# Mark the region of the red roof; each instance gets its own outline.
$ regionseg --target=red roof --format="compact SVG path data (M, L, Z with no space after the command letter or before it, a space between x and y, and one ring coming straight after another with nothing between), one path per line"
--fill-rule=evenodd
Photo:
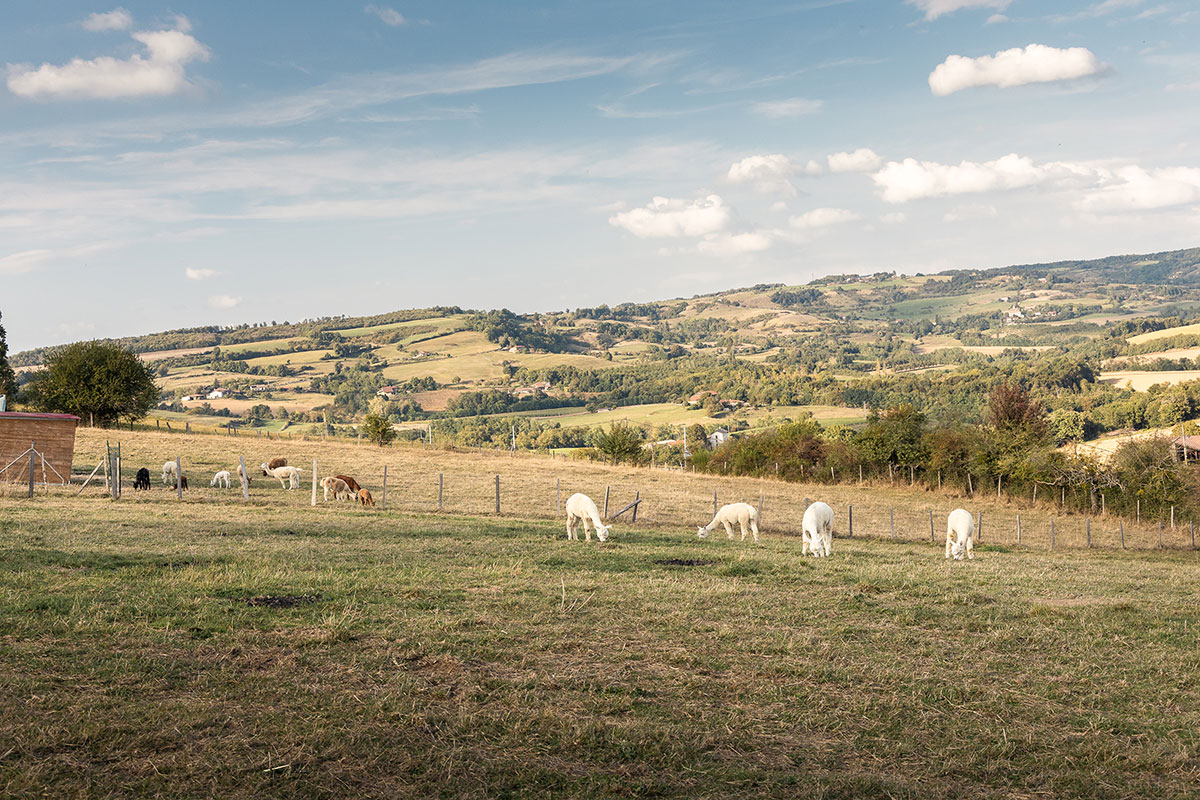
M10 418L17 419L71 419L79 421L80 417L69 414L45 413L10 412L0 412L0 419L6 419Z

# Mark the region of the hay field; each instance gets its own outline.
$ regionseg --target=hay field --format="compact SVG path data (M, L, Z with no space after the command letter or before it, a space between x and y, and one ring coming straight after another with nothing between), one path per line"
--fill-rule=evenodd
M1136 391L1146 391L1152 386L1158 384L1174 385L1195 380L1200 380L1200 370L1145 371L1137 370L1116 370L1102 372L1099 376L1099 381L1123 388L1129 387Z

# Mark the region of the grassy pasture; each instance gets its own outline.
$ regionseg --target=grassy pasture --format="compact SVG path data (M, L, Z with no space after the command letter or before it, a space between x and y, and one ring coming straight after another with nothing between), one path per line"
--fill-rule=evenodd
M286 492L256 483L251 504L204 488L180 503L162 487L115 504L98 494L0 497L0 780L8 796L547 797L551 796L901 798L1179 798L1194 797L1200 750L1199 635L1194 552L1032 551L983 543L973 563L946 562L935 545L914 541L838 540L830 560L803 560L795 537L780 536L768 508L762 545L698 538L662 510L620 526L607 544L564 541L559 520L533 512L553 501L553 486L511 516L417 513L416 497L401 489L387 511L308 503L307 492ZM576 489L637 478L646 495L682 502L681 485L746 494L766 482L704 479L553 462L405 450L385 455L398 477L436 467L459 479L496 470L512 488L562 475ZM191 469L228 462L222 438L143 435L124 439L127 463L187 445ZM371 449L314 443L244 441L249 462L284 445L365 475ZM885 502L913 494L879 487L856 496ZM87 431L80 449L91 450L103 439Z
M1200 324L1193 324L1191 325L1181 326L1149 332L1129 337L1125 340L1131 344L1142 344L1148 342L1175 337L1176 336L1200 333Z
M1107 383L1123 388L1128 386L1137 391L1146 391L1152 386L1158 384L1173 385L1196 380L1200 380L1200 370L1143 371L1135 370L1103 371L1099 376L1099 382Z

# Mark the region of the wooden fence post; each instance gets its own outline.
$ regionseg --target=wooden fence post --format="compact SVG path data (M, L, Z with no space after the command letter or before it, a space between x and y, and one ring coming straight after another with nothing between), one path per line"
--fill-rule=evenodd
M863 482L863 472L861 462L858 466L859 479L858 480L860 488Z
M640 506L640 490L635 492L635 498L634 505L632 510L632 514L631 523L636 523L637 514Z
M982 542L982 510L978 512L976 530L976 541Z
M500 477L497 473L495 476L495 512L498 516L501 512L500 487Z
M913 465L910 465L910 488L915 486L915 470Z
M33 497L34 493L35 471L35 444L32 440L29 451L28 489L28 497ZM118 490L114 489L114 499L116 499ZM114 481L114 488L116 485L116 481Z
M933 511L931 507L929 510L929 526L930 530L931 542L936 542L933 515Z
M1136 501L1136 512L1135 521L1140 524L1140 497Z
M439 473L438 482L438 510L440 513L443 509L444 473Z
M969 495L973 498L974 496L972 479L970 474L968 471L967 475L967 479Z
M1121 547L1123 550L1126 548L1125 539L1125 535L1123 523L1123 519L1119 520L1120 534Z
M311 505L316 507L317 501L317 480L318 468L317 459L314 458L312 465L312 475L311 498Z
M388 467L385 463L383 470L382 487L381 508L386 510L387 504L387 483Z
M940 493L942 490L942 472L939 468L938 473L938 489Z
M182 480L181 459L177 454L176 465L176 481L177 495L178 499L182 500Z
M1022 534L1020 514L1016 514L1017 540L1017 545L1020 546L1022 539Z
M1086 534L1086 545L1089 549L1091 546L1090 521L1090 516L1085 518Z
M853 538L853 506L851 503L848 507L848 538Z
M603 516L606 520L608 518L609 500L611 486L606 486L605 496L603 510Z
M1158 532L1158 548L1161 549L1163 545L1162 544L1162 523L1160 519L1157 524Z
M1173 531L1175 528L1175 507L1172 505L1170 508L1170 526Z
M249 498L248 491L248 484L247 473L243 456L239 455L239 460L240 468L239 475L243 491L244 501L248 502Z

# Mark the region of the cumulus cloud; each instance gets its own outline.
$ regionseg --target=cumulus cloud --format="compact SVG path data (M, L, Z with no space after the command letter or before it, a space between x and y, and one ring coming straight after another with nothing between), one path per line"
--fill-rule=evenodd
M814 160L810 160L805 164L794 162L788 157L781 154L766 154L747 157L731 165L727 174L727 180L731 183L753 183L759 192L781 192L790 197L796 195L796 190L788 178L793 175L817 175L823 171L822 166Z
M786 118L806 115L816 113L822 109L823 101L815 99L799 98L792 98L778 101L769 101L756 103L752 108L754 112L769 118Z
M1149 170L1133 165L1117 169L1109 180L1085 194L1077 204L1081 210L1096 213L1129 210L1145 210L1200 203L1200 168L1175 167Z
M1088 48L1078 47L1063 49L1039 44L1031 44L1026 47L1003 50L994 55L971 58L952 54L929 75L928 81L934 95L943 96L972 87L990 86L1009 88L1030 84L1070 80L1098 74L1104 71L1105 66Z
M827 159L831 172L869 172L878 169L883 160L872 150L868 148L860 148L852 152L843 152L829 155Z
M793 228L804 230L814 230L859 220L859 215L847 209L833 208L819 208L790 218L789 223Z
M769 249L773 243L772 237L766 233L758 231L736 234L717 234L708 236L697 244L697 251L702 254L713 256L731 256L763 251Z
M232 309L242 303L242 298L223 294L209 297L208 302L209 306L214 309Z
M185 271L186 278L195 281L199 281L211 278L217 275L215 270L204 268L195 268L187 267Z
M118 7L112 11L92 14L81 23L86 30L98 32L117 30L127 30L133 26L133 18L129 11L122 7Z
M135 54L126 59L118 59L107 56L89 60L74 59L64 65L43 64L37 68L20 65L9 65L7 83L9 90L19 96L31 99L120 99L174 94L190 86L184 68L189 62L208 60L209 49L186 32L189 24L181 17L173 30L133 32L130 36L145 47L146 54Z
M926 21L931 21L941 16L963 9L987 8L1004 9L1010 4L1011 0L907 0L908 4L913 6L924 12Z
M957 165L949 165L908 158L901 162L890 162L871 177L888 203L904 203L916 199L1020 188L1058 179L1095 177L1096 171L1086 165L1058 162L1037 165L1029 158L1012 153L999 159L980 163L964 161Z
M407 19L400 13L389 7L374 5L366 5L364 11L377 17L387 25L395 27L403 26L407 23Z
M730 223L730 211L719 195L711 194L706 197L691 201L656 196L647 206L616 214L608 219L611 225L622 228L640 238L699 236L720 232Z

